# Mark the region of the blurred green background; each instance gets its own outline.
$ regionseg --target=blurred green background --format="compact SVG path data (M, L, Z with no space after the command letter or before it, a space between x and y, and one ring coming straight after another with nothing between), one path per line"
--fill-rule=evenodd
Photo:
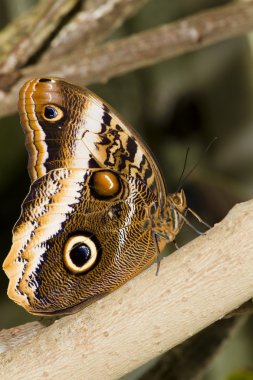
M252 43L250 35L241 37L144 69L129 74L112 80L103 85L94 85L89 87L111 104L136 128L147 142L155 154L166 179L168 190L172 193L176 188L178 179L181 173L187 147L191 147L188 163L188 171L195 164L210 141L217 135L218 139L201 161L198 167L184 185L189 205L206 221L212 225L222 219L234 204L253 198L253 117L252 113L253 91ZM26 169L27 159L23 136L17 115L0 120L0 191L1 195L0 236L0 254L2 263L11 245L11 230L19 215L21 202L28 191L29 181ZM166 23L207 8L228 3L230 1L206 0L180 0L172 2L165 0L151 0L139 13L126 23L113 37L128 35L135 32ZM253 368L253 318L249 318L228 343L211 366L205 380L223 379L225 375L236 369L245 368ZM9 300L6 295L7 277L0 270L0 329L21 324L36 319ZM1 0L0 23L2 27L36 1L30 0ZM186 226L178 239L179 246L197 236Z

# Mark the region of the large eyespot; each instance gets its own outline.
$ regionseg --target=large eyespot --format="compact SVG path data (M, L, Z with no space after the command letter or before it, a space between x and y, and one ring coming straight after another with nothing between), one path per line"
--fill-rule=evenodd
M42 109L42 115L43 119L47 121L52 122L58 121L62 119L64 115L63 111L58 107L54 105L44 105Z
M91 178L90 183L91 190L94 197L101 199L109 199L114 197L118 195L121 189L121 182L117 174L107 170L101 170L103 171L98 171L94 172Z
M73 236L69 238L65 245L64 250L64 263L67 269L71 272L75 274L83 273L87 271L93 267L98 257L98 250L96 245L93 240L86 236L80 235L76 235L78 236Z

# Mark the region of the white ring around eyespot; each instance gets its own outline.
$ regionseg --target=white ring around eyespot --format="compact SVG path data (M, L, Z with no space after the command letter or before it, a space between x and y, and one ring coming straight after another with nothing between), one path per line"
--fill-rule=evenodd
M71 272L75 274L82 273L90 269L94 264L97 258L98 252L97 253L97 248L94 242L89 238L85 236L81 235L77 235L70 238L69 238L64 247L63 258L66 266ZM89 259L83 266L79 267L74 264L71 259L70 254L71 251L74 246L78 244L82 244L83 243L89 247L90 251L90 255L91 255Z

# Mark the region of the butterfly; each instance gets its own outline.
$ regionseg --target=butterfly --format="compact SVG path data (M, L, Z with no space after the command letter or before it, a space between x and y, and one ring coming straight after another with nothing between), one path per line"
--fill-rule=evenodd
M45 315L72 314L97 299L111 292L142 271L154 261L167 243L174 241L184 222L187 204L183 189L168 195L162 175L151 152L134 129L115 111L101 99L90 91L60 79L45 77L31 80L24 84L20 92L19 101L19 109L21 124L25 134L25 143L29 158L28 170L31 181L31 187L23 203L20 217L13 229L13 241L11 249L2 266L9 278L8 296L31 313Z

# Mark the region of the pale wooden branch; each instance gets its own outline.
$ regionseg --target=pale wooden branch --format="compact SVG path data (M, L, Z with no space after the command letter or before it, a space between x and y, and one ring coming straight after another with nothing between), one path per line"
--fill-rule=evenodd
M0 116L4 116L16 111L17 93L22 83L31 77L43 75L53 75L63 77L86 85L97 82L104 82L111 78L148 65L192 51L249 32L253 29L253 1L239 2L205 11L170 24L165 25L119 40L109 42L88 51L79 44L73 54L66 56L61 56L52 60L47 60L22 68L16 75L22 78L11 87L9 92L0 91L0 99L1 105Z
M162 355L154 366L137 380L161 380L165 379L174 380L194 380L202 378L211 362L235 330L242 325L241 318L231 318L218 321L184 342L178 346Z
M47 52L42 58L49 61L53 58L64 54L68 54L72 49L72 47L81 42L82 46L82 49L86 49L90 45L94 45L106 37L115 30L121 26L124 21L138 11L148 0L101 0L99 1L91 1L90 3L84 2L83 10L77 13L73 18L59 33L52 41Z
M116 379L185 340L238 307L253 297L253 200L234 207L223 221L208 232L206 236L201 236L163 260L158 278L155 274L155 267L153 266L137 277L110 295L88 307L79 313L59 320L30 339L23 342L1 355L0 377L4 379L33 379L45 377L67 379Z
M41 323L37 322L32 322L17 327L11 328L7 330L1 330L0 333L0 353L2 353L11 349L11 348L16 346L25 340L37 334L40 330L44 328L44 327Z
M237 3L227 6L212 9L170 24L165 25L119 40L113 41L98 47L91 51L86 52L82 46L78 48L71 57L60 58L48 63L47 67L53 75L67 77L73 80L81 79L87 84L95 82L102 82L106 81L112 77L120 75L132 70L147 66L178 55L195 50L200 48L247 32L253 29L253 1L245 3ZM36 75L42 75L45 70L45 61L44 63L23 69L22 74L26 77L30 77L33 72Z
M22 65L27 62L30 57L36 53L55 30L61 21L73 8L77 4L78 0L42 0L28 12L22 15L6 27L0 34L0 76L11 72Z
M138 11L143 4L148 0L91 0L87 1L75 0L41 0L37 5L32 8L8 25L4 30L0 32L0 88L5 91L20 76L19 69L28 62L29 59L36 57L36 61L40 55L41 60L51 60L64 54L68 55L70 51L76 43L82 41L82 46L87 48L104 38L123 23L127 17ZM83 2L82 9L78 9ZM61 25L65 19L65 25ZM50 36L52 40L50 43Z

